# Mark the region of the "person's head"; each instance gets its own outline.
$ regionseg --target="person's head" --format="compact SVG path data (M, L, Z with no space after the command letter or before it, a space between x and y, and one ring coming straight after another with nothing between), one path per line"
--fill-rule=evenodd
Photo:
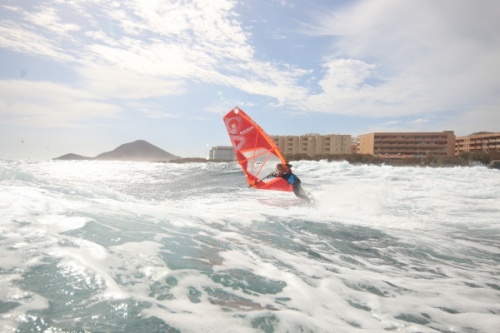
M276 166L277 170L281 170L280 171L283 169L283 165L280 163L279 162Z

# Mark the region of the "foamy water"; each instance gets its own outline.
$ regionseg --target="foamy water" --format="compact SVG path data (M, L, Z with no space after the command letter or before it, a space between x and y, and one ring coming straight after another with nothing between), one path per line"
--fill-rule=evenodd
M432 168L351 165L345 162L296 162L293 169L316 199L314 207L298 205L292 193L258 191L248 188L237 163L177 164L75 161L39 162L0 161L0 332L422 332L500 332L500 172L482 167Z

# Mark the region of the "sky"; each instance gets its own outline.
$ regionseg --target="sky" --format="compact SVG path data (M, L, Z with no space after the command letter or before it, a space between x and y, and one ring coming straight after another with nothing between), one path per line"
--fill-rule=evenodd
M207 157L211 147L231 144L221 118L237 105L253 118L269 135L334 134L358 135L383 131L454 131L458 137L480 131L500 132L500 0L226 0L0 0L0 160L47 160L69 153L92 157L134 140L145 140L179 157Z

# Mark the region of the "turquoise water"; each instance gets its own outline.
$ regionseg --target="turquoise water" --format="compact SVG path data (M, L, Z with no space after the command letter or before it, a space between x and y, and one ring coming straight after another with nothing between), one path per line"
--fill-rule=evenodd
M352 165L345 162L295 162L295 171L316 200L315 206L298 205L292 193L253 190L247 187L238 165L233 163L170 164L80 161L0 161L0 284L0 332L425 332L497 332L500 325L500 280L498 272L500 253L500 172L481 167L453 168L431 168Z

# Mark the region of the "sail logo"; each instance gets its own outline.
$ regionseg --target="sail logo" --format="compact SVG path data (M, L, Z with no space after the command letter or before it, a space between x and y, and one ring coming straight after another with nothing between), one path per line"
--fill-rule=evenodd
M244 130L239 133L240 135L244 135L253 130L254 128L255 127L252 126L248 127L248 128Z
M226 126L229 134L233 134L231 135L237 134L240 126L239 121L237 118L231 118L227 120L226 121Z
M231 140L235 151L238 151L245 145L246 141L246 137L237 135L231 135L230 138Z

